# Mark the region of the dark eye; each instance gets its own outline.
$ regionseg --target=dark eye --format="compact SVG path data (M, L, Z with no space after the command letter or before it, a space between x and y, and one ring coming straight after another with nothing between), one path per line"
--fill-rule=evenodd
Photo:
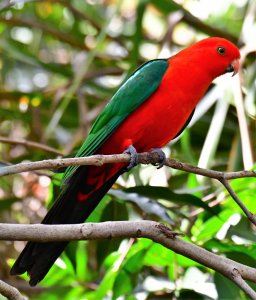
M217 50L218 53L222 55L226 52L226 49L223 47L218 47Z

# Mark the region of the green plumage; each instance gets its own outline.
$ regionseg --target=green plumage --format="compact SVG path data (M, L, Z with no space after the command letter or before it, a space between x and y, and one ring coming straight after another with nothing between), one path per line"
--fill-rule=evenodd
M75 157L85 157L93 154L125 119L146 100L150 97L160 84L163 77L168 67L168 62L164 59L158 59L151 61L144 64L133 73L128 79L118 90L96 120L87 138L77 153ZM64 175L64 183L74 173L78 166L70 166L66 171Z

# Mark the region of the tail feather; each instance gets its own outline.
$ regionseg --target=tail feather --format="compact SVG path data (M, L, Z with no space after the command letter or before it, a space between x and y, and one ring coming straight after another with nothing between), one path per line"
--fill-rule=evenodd
M43 220L42 224L72 224L84 222L84 221L98 205L100 201L124 170L119 170L115 173L89 196L85 201L78 201L76 196L79 191L86 192L93 187L85 184L85 178L88 168L89 167L80 167L69 183L67 188L62 192ZM10 271L11 275L17 275L26 272L30 275L30 285L34 286L43 279L56 260L67 246L68 242L49 242L45 243L33 242L28 242L26 246L23 250Z
M30 277L29 285L34 286L44 278L56 260L61 254L64 250L68 243L69 242L52 242L42 243L32 242L28 242L26 246L16 261L12 268L10 272L11 275L18 275L27 272Z

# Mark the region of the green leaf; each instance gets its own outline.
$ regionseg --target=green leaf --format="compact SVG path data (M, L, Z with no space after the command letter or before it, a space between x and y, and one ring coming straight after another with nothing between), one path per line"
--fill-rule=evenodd
M173 257L174 253L170 250L159 244L155 243L154 243L148 250L145 255L144 260L145 265L150 266L166 267L167 266L173 263Z
M113 299L117 299L119 296L123 296L126 295L131 292L134 288L134 284L131 275L127 274L124 270L121 270L118 274L118 275L113 286Z
M179 297L176 299L179 300L191 299L196 300L203 300L207 299L205 296L205 295L198 293L195 291L188 289L182 289L181 291L180 289ZM211 299L207 298L209 299L209 300Z
M78 242L78 245L76 255L76 260L77 264L76 269L76 273L78 280L82 282L86 282L90 280L91 278L91 272L88 268L88 262L89 258L87 252L87 246L86 248L87 242L83 241L80 242Z
M229 299L240 300L240 289L230 280L223 276L218 273L215 273L214 276L214 280L218 294L218 299L221 300L225 300Z
M255 207L254 203L256 186L256 182L255 178L251 177L253 178L244 178L233 180L232 179L231 185L238 197L243 200L244 205L250 210L250 211L255 212ZM234 202L234 201L228 194L228 201L236 205L236 210L240 212L241 210Z
M100 300L105 298L112 289L116 278L118 275L118 271L113 268L111 268L106 274L97 289L97 290L94 295L95 298L94 299Z
M130 193L137 193L144 196L156 199L164 199L180 205L192 205L198 207L203 208L213 214L216 214L217 212L216 208L211 208L204 202L199 198L191 194L181 194L175 193L168 188L167 187L151 186L138 186L130 188L129 188L125 190L125 192Z
M247 218L243 217L242 217L238 224L234 226L231 226L229 230L228 229L227 237L231 239L233 235L234 236L237 236L244 239L255 242L256 240L256 235L255 231L252 231L251 228L251 224L249 220Z
M125 205L122 203L118 201L110 201L105 207L102 213L101 222L108 221L116 221L127 220L128 218L128 213ZM100 266L106 256L112 252L117 250L119 246L122 239L104 239L106 240L102 240L98 241L97 246L97 260Z
M67 256L74 270L75 272L77 268L77 253L78 245L78 241L73 241L68 244L68 245L65 249L65 253Z
M135 254L128 258L125 263L123 268L129 273L132 274L139 272L139 271L142 267L143 266L143 262L146 251L145 249L141 249L143 250L139 251Z
M220 213L218 217L216 216L210 218L202 224L200 224L199 228L197 228L197 224L196 222L193 228L193 232L194 236L197 241L206 241L213 238L218 231L220 230L223 225L229 218L231 216L235 213L231 210L226 209Z
M150 0L150 2L156 6L161 12L167 15L180 9L180 6L173 1L171 0L160 0L162 1L154 0Z
M249 245L240 245L234 244L234 242L229 239L226 238L225 240L219 240L214 238L204 243L204 248L211 250L218 250L219 253L229 253L233 252L246 254L247 255L254 259L255 259L256 255L256 246L255 244Z
M4 199L0 200L0 212L10 209L10 208L12 205L13 204L18 201L20 201L20 199L18 198L11 198L7 199Z
M122 295L125 295L133 290L136 284L136 276L140 271L144 264L145 263L143 263L146 250L147 249L143 249L134 254L129 256L122 265L117 277L116 278L113 288L114 294L114 299Z
M103 211L107 204L111 201L111 197L109 195L105 195L96 208L87 219L86 221L89 222L100 222Z
M255 266L256 264L256 259L246 254L233 251L234 252L226 252L227 257L237 262L239 262L248 266Z
M173 221L169 216L165 208L161 204L150 198L133 193L127 193L123 191L119 190L112 190L108 193L122 200L128 201L134 203L141 208L142 212L150 214L155 215L159 217L169 223L171 224L175 223Z

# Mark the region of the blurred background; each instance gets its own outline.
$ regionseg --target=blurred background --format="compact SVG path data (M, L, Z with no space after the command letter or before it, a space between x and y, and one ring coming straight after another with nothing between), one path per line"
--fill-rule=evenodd
M181 136L164 149L168 157L203 167L226 171L250 170L255 163L256 73L256 0L216 1L204 0L99 0L15 1L2 1L0 5L0 160L4 163L15 163L67 156L72 156L85 138L92 123L121 83L142 63L151 59L169 57L181 49L207 36L219 36L227 38L241 48L241 73L233 78L228 73L215 81L198 107L191 123ZM29 288L26 276L10 278L9 273L10 266L24 246L24 242L0 242L0 278L13 285L31 299L241 299L246 299L245 295L229 280L197 263L174 253L146 239L105 241L73 242L38 287ZM186 173L165 168L158 170L152 166L139 166L120 179L91 216L89 221L150 219L172 224L174 229L180 230L186 234L185 239L211 251L251 266L256 264L255 230L243 215L241 211L218 182ZM6 176L0 180L0 221L8 223L39 223L46 213L48 207L58 193L61 175L45 171ZM231 182L232 187L246 206L255 214L256 183L254 178L243 178Z

